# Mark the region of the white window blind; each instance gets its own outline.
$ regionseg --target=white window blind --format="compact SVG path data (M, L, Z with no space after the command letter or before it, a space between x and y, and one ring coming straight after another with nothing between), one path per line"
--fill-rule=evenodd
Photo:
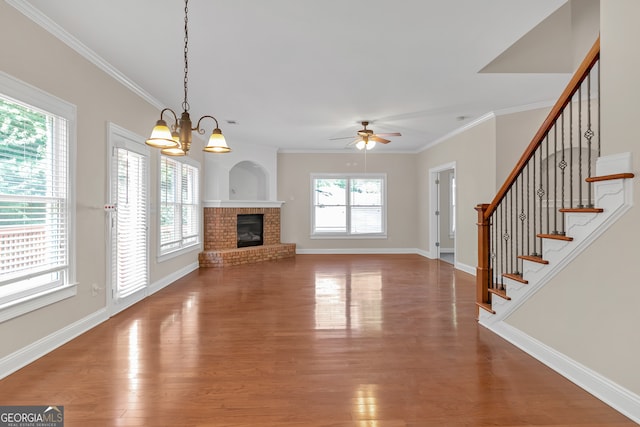
M147 172L147 156L121 147L116 147L112 173L117 179L113 182L117 208L115 235L112 248L113 252L112 274L117 281L118 298L122 298L147 285L149 281L147 263L148 246L147 241L147 211L148 195L146 182Z
M34 295L69 283L69 273L71 234L69 189L70 165L69 123L66 118L50 113L8 97L0 95L0 303L6 303Z
M199 244L200 218L199 169L196 165L187 163L187 158L181 161L161 155L160 179L160 256Z

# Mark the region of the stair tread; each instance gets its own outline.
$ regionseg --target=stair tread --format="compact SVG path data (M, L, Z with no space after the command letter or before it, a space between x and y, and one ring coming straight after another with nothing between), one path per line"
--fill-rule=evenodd
M560 211L559 212L567 213L571 212L578 213L600 213L604 212L604 208L562 208L558 210Z
M528 281L526 280L519 274L504 273L503 276L503 277L511 279L524 284L528 284Z
M605 175L601 176L589 177L584 180L587 182L595 182L611 180L622 179L629 179L634 178L635 175L632 173L620 173L618 174Z
M491 304L487 303L482 303L476 302L476 305L481 308L491 313L492 314L496 314L496 312L492 309Z
M498 296L506 300L511 300L511 297L508 296L506 292L506 290L502 289L491 288L487 290L489 291L489 292Z
M537 234L537 237L541 238L545 238L557 240L569 241L573 241L573 238L565 235L555 234Z
M549 264L549 261L545 260L540 256L522 255L521 255L517 258L530 261L542 264Z

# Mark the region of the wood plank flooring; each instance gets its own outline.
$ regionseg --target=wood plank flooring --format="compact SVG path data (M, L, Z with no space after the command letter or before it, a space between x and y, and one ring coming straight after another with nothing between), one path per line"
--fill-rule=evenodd
M384 427L447 426L630 426L636 424L476 323L474 277L453 269L450 264L413 255L299 255L291 259L218 269L200 269L19 371L0 381L0 405L64 405L66 427L117 426L271 426Z

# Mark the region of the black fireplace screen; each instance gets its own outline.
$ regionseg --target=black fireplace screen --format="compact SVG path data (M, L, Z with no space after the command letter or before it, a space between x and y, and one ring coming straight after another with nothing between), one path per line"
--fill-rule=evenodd
M238 214L237 219L237 247L259 246L263 244L263 214Z

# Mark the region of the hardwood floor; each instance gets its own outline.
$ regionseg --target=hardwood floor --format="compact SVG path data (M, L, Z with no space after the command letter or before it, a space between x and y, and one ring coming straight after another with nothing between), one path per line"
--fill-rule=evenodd
M474 277L453 269L450 264L413 255L299 255L295 258L258 264L196 271L0 382L0 405L64 405L66 427L111 426L284 426L370 427L447 426L628 426L636 424L476 323Z

